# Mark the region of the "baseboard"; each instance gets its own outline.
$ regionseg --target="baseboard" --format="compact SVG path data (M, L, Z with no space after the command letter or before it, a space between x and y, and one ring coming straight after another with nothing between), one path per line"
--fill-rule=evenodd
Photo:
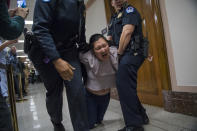
M163 93L164 101L164 110L171 112L181 113L184 114L193 116L197 116L197 93L183 92L166 91L164 89Z

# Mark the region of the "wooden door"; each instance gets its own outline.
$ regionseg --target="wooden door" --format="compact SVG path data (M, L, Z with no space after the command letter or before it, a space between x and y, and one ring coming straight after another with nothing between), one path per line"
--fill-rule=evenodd
M138 73L138 95L142 103L144 103L152 105L163 106L163 103L162 90L167 90L171 89L169 70L167 56L165 42L163 31L163 27L162 22L159 5L159 0L128 0L130 4L134 6L140 13L143 20L143 30L144 36L148 36L148 38L150 42L149 53L151 57L152 55L152 61L151 58L145 60ZM110 0L105 0L106 12L106 14L108 22L109 22L111 14L113 13L113 10L111 6Z

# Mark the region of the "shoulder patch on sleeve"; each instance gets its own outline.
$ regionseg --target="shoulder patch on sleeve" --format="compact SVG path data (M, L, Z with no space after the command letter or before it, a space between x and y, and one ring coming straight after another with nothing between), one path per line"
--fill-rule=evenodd
M52 0L41 0L44 2L50 2Z
M134 12L134 8L130 6L126 9L127 14L128 13L130 13Z

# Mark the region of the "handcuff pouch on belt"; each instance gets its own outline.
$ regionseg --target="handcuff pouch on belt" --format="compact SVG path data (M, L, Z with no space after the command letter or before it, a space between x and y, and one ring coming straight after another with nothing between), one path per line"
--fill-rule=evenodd
M28 32L24 32L24 38L25 36L24 43L24 53L28 54L30 51L32 46L39 46L38 43L38 41L36 37L33 33L32 31L26 31Z
M133 52L134 56L137 56L140 52L145 59L146 57L147 59L148 55L149 42L148 39L145 37L141 38L139 35L135 35L137 36L134 36L130 42L129 46L128 47L129 50L130 48Z

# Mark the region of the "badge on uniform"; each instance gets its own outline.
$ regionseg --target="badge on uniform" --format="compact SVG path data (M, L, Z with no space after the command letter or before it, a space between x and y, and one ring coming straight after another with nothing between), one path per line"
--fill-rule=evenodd
M117 17L118 18L120 18L122 16L122 12L120 12Z
M44 2L50 2L52 0L41 0Z
M126 10L127 13L130 13L134 12L134 8L130 6L130 8L129 6Z

